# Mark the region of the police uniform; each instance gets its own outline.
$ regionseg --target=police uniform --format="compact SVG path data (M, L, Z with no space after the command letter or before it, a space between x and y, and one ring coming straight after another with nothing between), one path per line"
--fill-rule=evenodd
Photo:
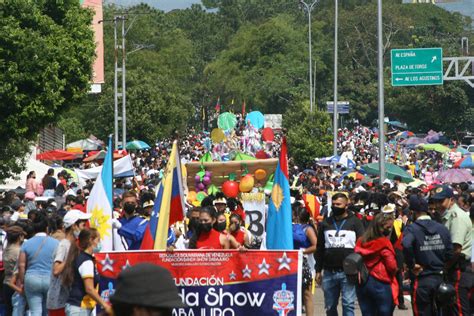
M445 211L442 217L442 221L449 231L451 236L452 243L462 246L461 254L456 265L448 272L448 279L452 284L456 290L457 299L453 311L452 315L461 316L466 316L470 315L470 310L469 293L471 289L472 278L470 262L472 243L472 223L468 213L462 210L455 202L450 208ZM432 198L436 200L442 200L454 197L452 189L447 186L440 186L434 190L434 195Z
M445 267L445 263L451 259L453 255L453 248L449 232L446 227L435 221L431 220L430 216L425 214L418 217L415 222L407 226L404 231L402 241L404 260L411 271L417 263L423 269L417 276L413 276L412 289L412 305L414 315L424 316L429 315L434 315L434 303L436 292L439 286L443 281L443 271ZM428 203L421 198L414 196L410 198L410 209L416 212L428 212Z

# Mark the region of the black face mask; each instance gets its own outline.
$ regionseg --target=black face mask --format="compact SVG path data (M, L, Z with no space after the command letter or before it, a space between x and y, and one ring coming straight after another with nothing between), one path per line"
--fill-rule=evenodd
M387 237L390 236L390 235L392 231L391 229L384 229L383 231L383 235Z
M240 230L240 224L236 223L232 223L230 226L230 228L232 232L236 232Z
M135 212L136 206L134 203L125 203L123 208L126 213L129 214L133 214Z
M211 231L212 229L212 224L210 223L200 223L199 226L199 230L202 232L206 232L206 233Z
M226 228L226 222L219 222L221 223L217 223L215 229L220 232L223 232Z
M199 225L199 219L197 218L190 218L189 220L188 227L190 230L194 230L198 229Z
M341 208L333 206L331 207L332 213L335 216L339 216L343 214L344 214L345 210L346 210L345 208Z

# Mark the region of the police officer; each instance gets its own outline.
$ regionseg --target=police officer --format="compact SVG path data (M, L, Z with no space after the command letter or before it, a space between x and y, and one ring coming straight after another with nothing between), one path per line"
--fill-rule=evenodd
M415 278L412 284L412 306L414 315L426 316L427 315L436 315L434 303L435 298L438 288L443 281L443 271L445 267L445 262L451 260L453 255L452 244L448 229L441 224L431 219L428 213L428 203L422 198L416 195L411 195L409 199L409 208L414 212L415 222L409 225L405 228L402 242L405 262Z
M122 216L119 220L113 219L113 228L116 228L118 233L122 237L123 243L125 248L129 250L139 250L143 239L148 222L149 221L137 215L136 210L138 204L136 195L132 192L127 192L123 194L122 205L123 212Z
M468 213L462 210L455 202L453 191L449 186L444 185L436 187L431 193L431 199L434 201L437 211L441 217L441 221L448 229L450 233L453 246L454 255L449 267L448 278L456 290L457 299L453 311L452 315L461 316L466 316L470 315L469 293L471 289L471 267L470 262L472 243L472 225Z

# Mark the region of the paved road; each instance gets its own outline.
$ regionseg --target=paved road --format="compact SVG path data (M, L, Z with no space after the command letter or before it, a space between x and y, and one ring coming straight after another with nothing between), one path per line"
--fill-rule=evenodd
M315 303L315 315L313 316L324 316L325 314L323 296L323 292L321 288L316 288L314 299ZM412 316L412 311L410 310L406 311L402 311L397 309L395 309L394 316ZM405 305L410 308L411 306L409 301L409 297L405 296ZM361 313L359 308L357 304L356 309L356 316L361 316ZM343 315L342 314L341 302L339 305L339 315Z

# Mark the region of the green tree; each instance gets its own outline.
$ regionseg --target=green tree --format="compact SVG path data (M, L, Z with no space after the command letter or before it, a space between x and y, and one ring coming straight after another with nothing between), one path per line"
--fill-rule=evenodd
M0 180L20 171L24 162L21 158L25 156L28 149L28 142L35 140L41 128L57 121L60 115L83 97L88 90L95 45L91 28L92 14L89 10L81 8L78 1L69 0L58 2L48 0L42 1L23 1L5 0L0 3L0 63L0 107L2 115L0 121Z
M316 110L311 113L309 107L309 102L305 101L291 106L283 116L283 126L287 131L287 135L289 155L294 158L295 162L299 165L306 165L312 163L316 157L324 157L329 155L332 147L331 142L332 138L331 133L331 121L329 115L324 112Z

